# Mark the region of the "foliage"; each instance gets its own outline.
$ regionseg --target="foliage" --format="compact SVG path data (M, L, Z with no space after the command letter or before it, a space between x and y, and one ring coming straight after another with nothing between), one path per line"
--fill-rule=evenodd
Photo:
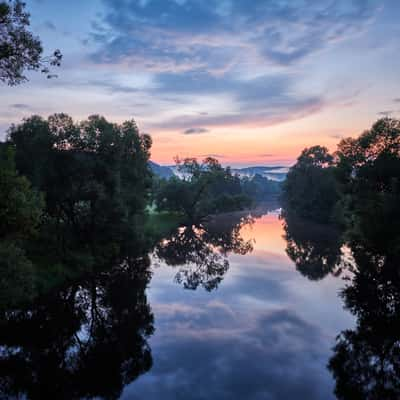
M400 248L400 237L398 229L400 222L400 141L400 121L387 118L376 121L372 128L356 138L342 139L333 157L326 149L319 146L304 150L297 162L291 169L283 188L284 212L286 219L286 227L289 253L300 263L299 254L310 264L311 253L306 256L304 246L298 246L296 220L300 217L308 219L305 237L311 236L313 229L309 228L310 222L335 223L342 231L336 243L357 243L360 239L367 244L370 250L383 255L388 247L397 252ZM339 228L326 225L316 237L319 246L323 242L324 230L328 232ZM318 274L319 266L315 265L313 274ZM332 254L334 262L336 257Z
M39 223L43 205L43 201L40 195L36 191L32 189L27 179L17 173L14 160L14 150L11 145L1 144L0 149L0 220L2 221L0 227L0 236L1 240L18 239L20 240L28 237L34 233Z
M26 119L20 126L12 126L9 131L9 141L16 147L16 164L19 171L28 177L35 187L45 194L47 214L58 231L62 233L64 239L79 241L85 240L93 245L103 246L120 240L137 221L138 216L143 213L151 183L151 178L147 164L151 142L150 136L139 134L135 121L127 121L120 125L110 123L100 116L92 116L80 123L74 123L71 118L64 114L56 114L45 120L37 116Z
M386 118L376 122L369 131L364 132L358 139L345 139L339 143L336 155L337 159L337 178L343 194L343 206L346 210L346 223L349 236L359 236L361 231L363 237L367 237L377 250L387 247L386 240L390 240L391 247L400 248L400 238L398 234L398 227L400 223L400 210L398 206L400 202L400 121Z
M301 217L311 219L316 222L325 223L331 221L334 208L339 198L335 182L333 163L333 158L325 147L315 146L310 148L303 150L296 163L289 171L283 186L282 198L284 207L294 212Z
M206 158L201 164L195 158L187 158L182 161L177 160L178 168L182 178L173 177L167 181L162 181L155 199L157 206L160 210L165 210L179 212L183 214L190 220L200 219L212 214L243 209L250 204L250 199L244 194L239 177L233 175L229 167L224 169L215 158Z
M0 242L0 305L7 304L13 304L19 302L30 300L34 296L35 290L34 270L31 261L25 256L25 251L14 242L5 240Z
M43 209L43 199L30 185L26 178L18 175L15 168L13 147L3 144L0 147L0 268L0 304L32 298L34 291L33 265L26 255L27 242L33 239L36 234Z
M46 58L42 57L43 49L40 39L32 34L28 29L30 22L30 15L25 10L25 3L19 0L0 0L0 81L12 85L16 85L26 80L25 71L30 70L39 70L50 78L56 75L50 73L49 67L60 66L62 56L60 50L55 50L52 56Z
M294 166L290 169L283 188L283 195L284 207L302 217L325 223L331 221L333 217L339 218L350 234L356 234L360 230L366 233L370 226L374 226L373 231L376 237L371 237L371 241L378 243L380 238L388 229L392 230L393 238L397 238L396 231L400 218L400 212L397 206L400 199L400 121L388 118L384 118L377 121L372 127L357 138L346 138L340 142L334 156L330 155L325 147L317 146L304 150ZM399 242L395 239L393 245L398 246Z
M280 195L282 186L281 182L274 181L263 176L259 174L255 174L251 179L246 177L242 179L241 184L243 188L244 193L255 202L258 202L270 200Z
M22 278L16 276L18 265L22 275L35 281L25 283L30 287L34 287L34 293L60 282L64 279L96 268L103 269L112 259L121 258L134 251L149 247L144 233L145 211L151 185L151 174L148 168L148 163L151 140L149 136L139 134L135 121L127 121L120 125L110 123L102 117L92 116L80 123L76 123L65 114L56 114L46 119L36 116L26 119L21 125L11 127L8 133L8 142L2 145L0 150L0 238L9 243L2 248L5 255L1 267L10 271L2 275L11 281L11 273L15 283ZM11 267L7 260L14 260L19 255L20 261ZM16 170L25 176L17 175Z

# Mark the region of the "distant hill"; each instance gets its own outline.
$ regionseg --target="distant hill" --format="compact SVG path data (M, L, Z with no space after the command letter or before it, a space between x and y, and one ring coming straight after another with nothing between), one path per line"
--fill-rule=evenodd
M281 181L285 180L289 167L279 166L255 166L253 167L237 168L233 168L232 171L237 174L241 177L245 177L252 178L257 174L269 179L272 180L281 182Z
M166 166L162 166L152 161L149 161L149 164L150 168L154 174L158 176L163 178L168 179L175 175L173 171L170 167Z
M285 180L289 167L281 166L253 166L255 167L232 168L232 172L239 175L241 177L245 177L252 178L256 175L260 175L271 180L281 182ZM169 178L173 176L181 177L182 173L179 173L176 166L162 166L151 161L150 162L150 166L153 172L157 175L164 178Z

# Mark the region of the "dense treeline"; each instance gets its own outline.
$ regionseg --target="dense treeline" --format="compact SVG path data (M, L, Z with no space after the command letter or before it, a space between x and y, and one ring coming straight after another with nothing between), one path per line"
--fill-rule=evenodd
M177 166L179 177L171 177L167 179L160 178L155 180L153 188L153 198L158 209L182 214L190 221L200 220L212 214L241 210L248 208L258 202L272 200L279 195L281 188L281 183L273 181L258 174L251 178L241 178L232 172L229 166L225 168L214 158L209 157L200 162L194 158L187 158L183 160L177 159Z
M193 221L201 219L209 215L227 211L239 210L249 206L251 200L243 191L239 177L232 174L230 168L223 168L215 158L206 158L203 162L199 163L195 158L187 158L182 161L177 159L178 169L180 173L181 177L173 177L168 180L161 180L154 196L156 204L159 210L175 211L184 214L186 218Z
M371 249L379 254L387 253L388 247L395 251L400 251L400 236L398 228L400 221L400 129L400 121L386 118L377 121L372 127L357 138L349 138L341 140L335 153L330 154L326 148L317 146L304 150L290 171L284 184L282 197L284 209L286 237L288 241L288 254L295 262L298 269L310 277L322 277L327 273L342 270L341 248L343 244L349 245L354 252L360 240L368 242ZM325 243L320 242L326 236ZM320 276L318 271L325 271Z
M15 148L15 161L18 172L27 177L35 189L45 194L46 206L46 213L54 223L54 229L62 229L63 233L70 231L70 240L87 240L93 243L106 242L113 238L105 237L104 228L125 222L133 222L138 214L143 213L151 183L147 162L150 154L151 138L146 135L140 135L134 121L128 121L120 125L109 123L103 117L93 116L86 121L76 124L66 114L56 114L45 120L39 117L31 117L18 126L11 127L8 133L8 143Z
M272 180L257 173L253 177L249 178L245 177L241 179L241 183L243 191L252 201L253 205L255 203L268 201L273 200L278 198L281 192L282 186L282 182Z
M378 244L382 233L391 230L395 247L400 245L397 227L400 220L400 212L398 206L400 198L400 121L393 119L386 118L377 121L372 127L357 138L351 138L343 139L338 145L337 151L331 155L325 147L317 146L304 150L295 164L290 170L283 188L283 200L286 211L320 223L324 223L336 221L347 229L349 234L356 235L358 231L362 230L364 234L370 230L372 241Z
M38 285L45 285L64 276L94 269L106 264L112 259L126 257L131 251L138 252L138 243L145 243L143 234L144 213L151 186L151 176L148 163L151 140L149 136L139 134L135 121L128 121L120 125L110 123L100 116L93 116L78 124L65 114L56 114L46 120L37 116L25 120L22 124L9 128L7 141L0 147L0 177L1 253L0 268L2 272L0 292L8 300L18 299L11 291L15 290L27 297L38 290Z

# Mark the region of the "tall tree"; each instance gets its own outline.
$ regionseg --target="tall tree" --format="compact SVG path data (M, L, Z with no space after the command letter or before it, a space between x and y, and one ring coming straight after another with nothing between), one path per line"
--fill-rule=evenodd
M325 223L331 220L333 211L339 197L336 187L333 166L333 158L325 147L317 146L303 150L296 163L290 170L283 186L283 192L282 196L285 207L298 215L298 216L311 219L317 222Z
M56 233L48 239L53 240L58 239L59 245L66 251L85 243L92 249L97 248L96 254L102 254L106 257L112 256L126 241L133 240L135 235L140 234L138 227L143 214L151 184L151 178L148 163L151 140L149 136L140 134L134 121L128 121L120 125L111 123L101 116L92 116L80 123L76 123L66 114L56 114L46 119L36 116L26 119L21 125L10 127L8 140L16 148L16 163L18 170L29 178L33 186L45 194L47 222L53 225L47 231Z
M387 246L386 239L394 246L400 248L400 238L398 234L398 228L400 221L400 210L398 206L400 202L400 120L385 118L379 120L367 131L357 138L344 139L339 143L336 155L337 161L336 173L340 184L343 206L346 212L346 224L350 235L359 236L362 231L362 236L369 239L377 251Z

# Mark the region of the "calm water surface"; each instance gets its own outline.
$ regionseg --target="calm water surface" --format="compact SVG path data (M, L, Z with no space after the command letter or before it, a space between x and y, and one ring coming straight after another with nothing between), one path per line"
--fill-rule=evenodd
M122 399L146 398L151 399L333 399L334 382L326 366L332 354L332 348L339 331L354 326L354 320L350 313L343 310L343 302L337 294L344 284L343 280L329 275L317 282L309 280L297 271L293 262L287 255L282 222L278 217L278 212L272 212L256 219L252 225L245 226L240 230L244 239L253 241L253 251L243 255L228 254L229 269L216 289L209 291L200 286L195 290L188 290L176 282L175 275L179 267L171 268L155 257L154 273L147 292L154 316L155 333L149 339L153 360L153 368L124 389Z
M298 242L285 239L283 223L276 210L265 214L258 212L251 223L237 215L224 216L202 228L182 228L158 244L150 256L143 256L58 290L22 309L9 310L3 315L0 333L0 398L61 399L105 398L140 399L293 399L322 400L333 399L334 379L326 366L334 353L335 338L342 330L355 327L354 317L343 309L343 300L338 294L345 283L341 277L333 277L329 265L337 264L339 247L334 236L319 232L313 234L306 230L304 247L296 248ZM293 224L297 239L301 237Z

